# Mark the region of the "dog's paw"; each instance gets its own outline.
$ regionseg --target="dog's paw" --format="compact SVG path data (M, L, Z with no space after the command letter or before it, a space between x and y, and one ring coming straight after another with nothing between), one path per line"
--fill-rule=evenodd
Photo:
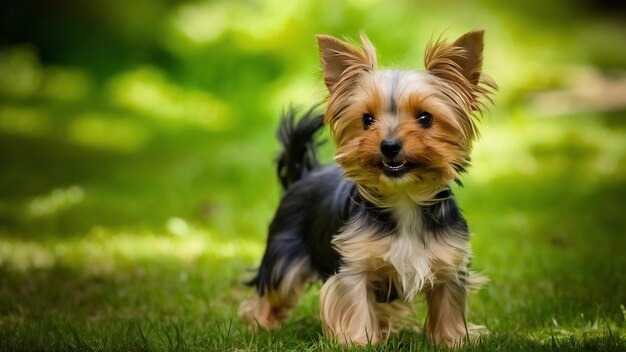
M248 328L254 331L258 330L260 328L266 330L277 329L281 327L282 320L277 316L276 312L277 310L272 308L267 300L256 294L241 303L238 314L241 319Z
M475 343L479 341L482 337L488 336L490 333L486 326L469 323L467 325L467 337L471 343Z

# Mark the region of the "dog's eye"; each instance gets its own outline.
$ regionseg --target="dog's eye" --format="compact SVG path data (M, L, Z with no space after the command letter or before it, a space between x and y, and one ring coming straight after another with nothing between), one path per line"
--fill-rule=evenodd
M362 119L364 129L366 129L367 130L375 121L374 117L370 114L368 113L364 113Z
M427 112L420 112L416 120L420 124L422 128L429 128L432 124L433 118L431 114Z

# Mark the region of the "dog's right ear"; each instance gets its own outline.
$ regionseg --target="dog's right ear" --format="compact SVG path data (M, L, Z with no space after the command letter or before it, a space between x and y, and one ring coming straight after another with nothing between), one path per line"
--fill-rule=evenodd
M361 33L362 48L358 48L348 43L328 35L317 35L316 37L319 47L322 67L324 74L324 81L331 95L341 84L348 84L358 77L361 72L373 70L376 64L376 54L373 46L365 34Z

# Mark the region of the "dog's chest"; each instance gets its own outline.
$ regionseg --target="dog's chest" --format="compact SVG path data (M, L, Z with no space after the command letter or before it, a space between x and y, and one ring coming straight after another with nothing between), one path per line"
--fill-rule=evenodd
M373 276L385 281L392 281L405 299L410 299L424 288L433 284L432 256L429 250L431 240L429 233L424 229L420 208L416 207L407 207L394 212L393 217L396 225L391 233L387 232L375 227L365 226L358 221L351 222L334 241L335 246L341 254L345 263L350 267L359 271L368 272Z
M411 207L397 210L394 214L397 224L396 232L388 236L388 248L381 258L387 266L391 266L392 270L391 274L391 279L400 290L405 299L410 299L425 287L433 285L433 274L431 268L431 262L432 258L428 249L430 240L429 235L423 225L420 208L415 207Z

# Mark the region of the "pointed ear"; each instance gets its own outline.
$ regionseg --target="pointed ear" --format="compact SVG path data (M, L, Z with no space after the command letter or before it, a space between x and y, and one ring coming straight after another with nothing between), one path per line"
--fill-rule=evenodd
M316 37L320 51L321 63L324 74L324 80L328 90L332 93L340 82L344 82L352 80L360 72L373 70L376 64L376 57L375 50L371 43L365 34L361 33L362 48L358 48L354 46L329 35L317 35Z
M456 40L452 45L461 48L465 50L465 54L456 61L460 67L465 77L474 85L478 84L482 70L484 41L484 30L477 30L465 34Z
M449 79L459 75L465 78L471 85L475 86L479 84L482 69L484 41L483 43L484 30L476 30L465 34L451 44L448 44L440 40L429 46L426 51L425 58L425 64L426 70L440 77Z

